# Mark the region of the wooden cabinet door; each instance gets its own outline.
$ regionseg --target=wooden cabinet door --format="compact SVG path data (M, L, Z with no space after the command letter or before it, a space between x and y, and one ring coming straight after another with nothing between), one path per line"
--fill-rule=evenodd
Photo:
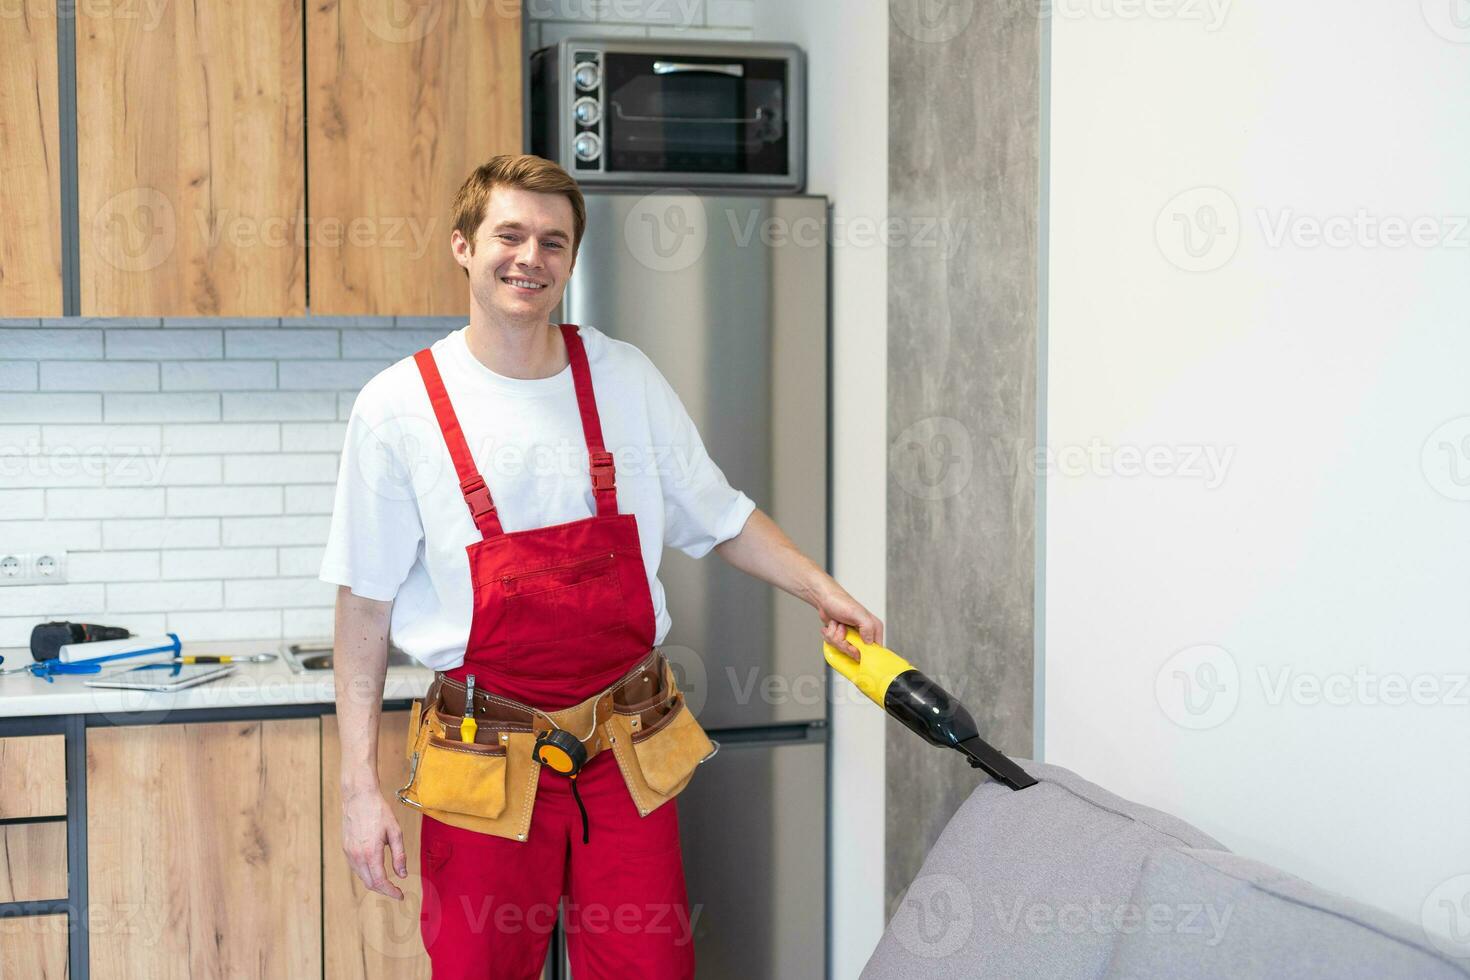
M312 230L309 254L312 314L345 315L468 315L468 280L449 252L452 198L471 171L494 154L522 152L521 5L500 0L406 4L399 0L316 0L307 8L308 182Z
M68 949L68 917L64 913L38 916L0 918L0 980L66 980L69 974Z
M403 834L409 872L408 879L399 879L391 866L391 857L385 848L385 870L392 882L405 892L400 902L368 890L350 870L343 848L340 785L340 748L337 715L322 717L322 818L323 830L322 873L324 892L325 977L329 980L413 980L431 977L430 965L423 943L418 919L422 893L419 868L420 814L395 802L393 793L407 782L409 765L404 750L407 739L409 711L384 711L380 717L378 741L378 776L384 796L391 802Z
M81 314L92 316L295 316L305 311L302 0L194 0L188 3L143 4L124 16L118 4L76 4L78 173Z
M0 317L62 316L61 225L58 99L57 25L54 11L35 4L22 4L0 14L0 176L0 313Z
M308 977L321 975L321 825L320 720L313 718L93 728L87 734L87 817L91 976L95 978Z

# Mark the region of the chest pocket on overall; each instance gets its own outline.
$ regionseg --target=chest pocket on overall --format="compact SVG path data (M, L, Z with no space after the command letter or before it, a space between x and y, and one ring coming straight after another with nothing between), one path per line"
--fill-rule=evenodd
M553 643L622 627L626 619L626 605L614 554L608 553L552 566L505 574L499 578L504 600L503 624L508 642L514 645Z

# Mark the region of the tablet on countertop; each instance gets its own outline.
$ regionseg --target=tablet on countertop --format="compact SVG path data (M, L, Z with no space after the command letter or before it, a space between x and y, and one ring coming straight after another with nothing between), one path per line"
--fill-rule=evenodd
M156 663L135 666L100 675L84 682L88 686L103 688L116 688L168 692L177 691L227 675L235 670L236 664L191 664Z

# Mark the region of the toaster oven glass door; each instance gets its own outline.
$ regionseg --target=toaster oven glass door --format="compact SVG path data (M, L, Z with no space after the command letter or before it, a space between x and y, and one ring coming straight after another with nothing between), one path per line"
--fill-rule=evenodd
M609 53L605 57L604 155L607 172L655 172L784 174L788 171L787 64L782 59Z

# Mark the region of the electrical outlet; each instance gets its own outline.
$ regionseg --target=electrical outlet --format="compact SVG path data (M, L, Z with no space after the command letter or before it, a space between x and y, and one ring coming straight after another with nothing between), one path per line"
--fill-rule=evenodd
M67 552L59 549L49 549L44 551L0 553L0 586L13 585L58 584L66 582L66 564Z

